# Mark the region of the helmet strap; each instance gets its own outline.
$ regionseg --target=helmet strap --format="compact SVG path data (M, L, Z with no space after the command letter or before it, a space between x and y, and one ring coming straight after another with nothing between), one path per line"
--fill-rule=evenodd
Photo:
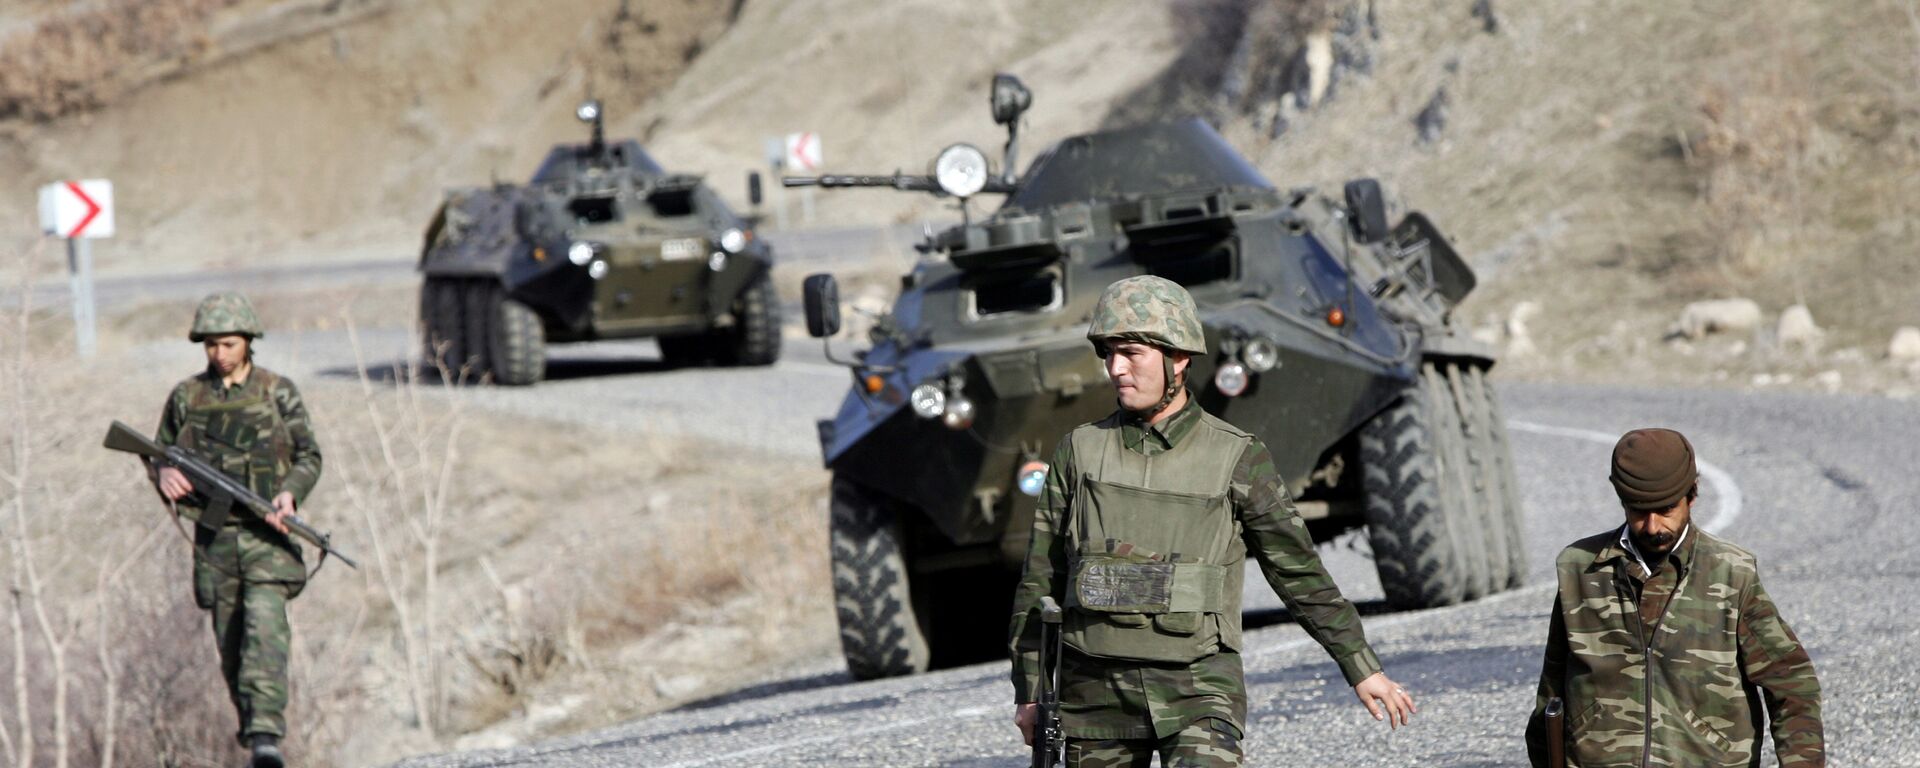
M1175 381L1176 374L1171 356L1162 347L1163 361L1163 397L1151 408L1129 412L1144 422L1150 422L1171 406L1180 391L1184 388L1182 383Z

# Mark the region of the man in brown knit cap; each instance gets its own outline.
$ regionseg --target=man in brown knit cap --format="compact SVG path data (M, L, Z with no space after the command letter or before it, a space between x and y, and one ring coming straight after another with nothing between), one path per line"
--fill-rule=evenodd
M1613 451L1611 481L1625 511L1625 525L1571 544L1558 556L1556 597L1535 710L1526 734L1533 766L1546 766L1548 733L1543 712L1550 698L1564 699L1568 766L1630 765L1757 766L1762 726L1769 724L1781 766L1824 766L1819 687L1810 658L1761 585L1754 556L1691 525L1698 475L1693 447L1680 433L1666 429L1636 429L1622 437Z

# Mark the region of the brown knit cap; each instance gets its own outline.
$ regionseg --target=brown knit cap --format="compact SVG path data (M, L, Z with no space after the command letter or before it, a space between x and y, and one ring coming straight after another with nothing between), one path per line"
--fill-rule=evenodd
M1659 428L1631 430L1619 440L1613 451L1610 479L1623 505L1636 510L1668 509L1686 496L1696 483L1698 475L1693 448L1683 435L1674 430Z

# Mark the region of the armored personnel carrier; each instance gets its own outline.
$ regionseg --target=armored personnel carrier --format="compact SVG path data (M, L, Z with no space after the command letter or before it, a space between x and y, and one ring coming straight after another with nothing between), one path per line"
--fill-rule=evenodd
M771 365L781 352L777 300L770 279L772 249L754 235L754 219L737 215L697 176L667 172L634 140L604 141L602 105L592 100L579 106L576 117L592 126L590 142L554 146L526 185L503 184L451 191L427 229L419 267L423 277L420 303L426 358L463 378L526 386L544 377L547 344L654 337L669 364ZM760 186L757 175L749 177L749 197L757 206Z
M952 196L1005 195L996 210L928 237L889 314L875 323L865 350L827 353L852 369L854 384L835 417L817 425L825 463L831 471L831 556L843 653L856 678L889 676L999 655L1034 511L1055 442L1073 426L1103 417L1116 407L1112 388L1084 335L1095 300L1112 281L1137 274L1157 274L1186 285L1198 303L1211 355L1194 360L1189 386L1205 409L1257 435L1269 446L1316 541L1364 527L1389 604L1405 609L1456 603L1519 586L1525 574L1520 510L1503 420L1486 376L1495 354L1463 333L1451 312L1474 289L1475 276L1428 218L1414 211L1394 219L1377 181L1349 181L1338 199L1309 188L1279 190L1205 123L1194 120L1086 134L1058 141L1014 179L1018 119L1031 97L1015 78L1002 75L992 89L993 116L1010 131L1000 174L974 146L956 145L941 152L927 175L788 177L787 185L880 186ZM838 290L832 275L814 275L804 286L809 333L830 338L839 328Z

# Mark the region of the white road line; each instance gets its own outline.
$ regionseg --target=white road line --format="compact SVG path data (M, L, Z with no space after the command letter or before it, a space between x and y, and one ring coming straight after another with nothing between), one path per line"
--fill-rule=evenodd
M670 764L667 768L689 768L776 752L800 746L837 741L933 723L1003 714L1012 707L977 706L929 717L765 745L747 750L707 756L696 760ZM1718 501L1711 520L1701 522L1702 527L1712 532L1720 531L1737 518L1744 504L1741 489L1729 473L1709 461L1697 460L1699 470L1714 490ZM1431 621L1465 608L1498 604L1539 595L1551 590L1553 584L1545 583L1506 592L1459 605L1392 616L1366 623L1369 629L1384 629L1419 621ZM1515 431L1581 440L1612 446L1619 436L1589 430L1510 420L1507 425ZM1317 643L1311 636L1302 636L1280 643L1244 650L1243 657L1261 657L1289 652Z
M1713 463L1696 457L1698 469L1715 493L1712 518L1699 524L1711 533L1718 533L1730 525L1743 511L1744 500L1741 488L1725 470ZM1616 444L1620 436L1591 430L1556 426L1509 419L1508 426L1513 430L1543 435L1572 438L1609 446Z
M691 768L779 752L805 745L872 736L881 733L927 725L932 723L979 717L1001 709L983 706L975 706L937 715L882 725L769 744L749 749L708 756L692 760L672 763L661 768Z

